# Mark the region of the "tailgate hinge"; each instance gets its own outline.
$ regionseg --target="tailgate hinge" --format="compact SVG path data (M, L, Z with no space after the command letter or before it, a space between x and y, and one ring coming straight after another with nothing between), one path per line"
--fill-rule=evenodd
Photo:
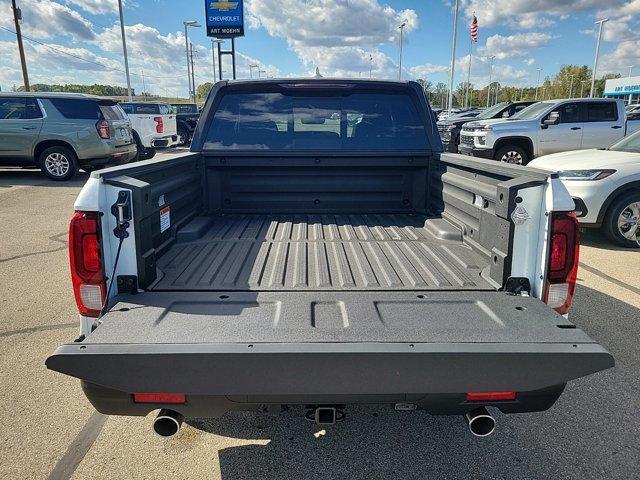
M504 290L508 295L531 296L531 287L529 279L525 277L509 277L506 282Z

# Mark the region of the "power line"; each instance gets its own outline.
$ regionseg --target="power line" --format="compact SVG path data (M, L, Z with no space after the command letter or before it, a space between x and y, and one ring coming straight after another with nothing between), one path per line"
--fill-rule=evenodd
M30 37L23 34L22 37L27 40L45 47L60 54L68 56L88 63L96 65L108 70L121 73L125 73L125 71L121 69L116 68L107 66L99 62L92 60L61 50L50 45ZM155 79L171 79L175 80L175 76L154 76ZM16 32L6 27L0 26L0 29L4 30L17 36ZM140 76L140 74L134 73L132 71L131 75Z

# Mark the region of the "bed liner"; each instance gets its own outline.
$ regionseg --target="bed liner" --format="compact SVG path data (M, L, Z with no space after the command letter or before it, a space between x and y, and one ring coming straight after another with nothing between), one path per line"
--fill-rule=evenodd
M462 232L441 219L429 219L424 215L399 214L359 215L222 215L196 218L177 234L177 240L156 262L160 274L150 290L212 291L321 290L494 290L495 286L481 276L481 271L489 264L488 259L462 242ZM441 222L433 227L429 222Z

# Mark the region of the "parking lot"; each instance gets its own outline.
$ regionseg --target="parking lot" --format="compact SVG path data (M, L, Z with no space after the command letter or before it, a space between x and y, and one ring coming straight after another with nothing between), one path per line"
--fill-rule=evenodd
M398 412L386 407L361 407L347 410L347 421L325 429L304 421L302 409L293 409L277 417L251 413L231 414L219 420L190 421L174 439L163 440L152 433L152 418L106 417L96 412L81 393L79 381L45 369L44 360L60 344L77 337L77 315L69 279L67 252L67 228L75 199L88 175L82 174L69 183L47 181L38 170L0 169L0 383L0 478L197 478L250 479L465 478L525 479L546 478L637 478L640 470L640 376L640 324L640 251L614 248L597 232L586 232L583 236L578 290L569 318L616 357L616 368L569 384L563 396L550 411L539 414L505 416L496 411L497 433L483 440L470 435L462 417L432 417L420 412Z

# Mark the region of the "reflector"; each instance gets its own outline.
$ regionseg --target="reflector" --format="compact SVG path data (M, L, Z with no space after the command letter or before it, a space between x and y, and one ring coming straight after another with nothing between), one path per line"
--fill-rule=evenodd
M149 403L182 404L186 403L186 398L185 394L173 393L134 393L133 398L135 403Z
M501 401L516 400L516 391L502 391L500 392L471 392L466 394L467 401Z

